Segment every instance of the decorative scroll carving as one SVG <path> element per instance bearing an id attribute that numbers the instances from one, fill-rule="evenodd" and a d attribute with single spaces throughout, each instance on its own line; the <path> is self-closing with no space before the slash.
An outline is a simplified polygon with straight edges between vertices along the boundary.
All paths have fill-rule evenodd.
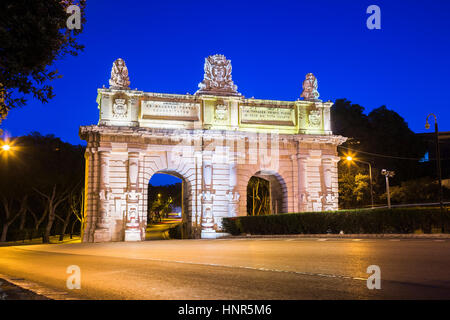
<path id="1" fill-rule="evenodd" d="M 237 91 L 237 86 L 233 84 L 231 73 L 232 72 L 231 61 L 226 59 L 227 58 L 223 55 L 216 54 L 205 59 L 204 72 L 204 80 L 198 85 L 199 89 L 195 94 L 206 94 L 229 95 L 241 95 Z"/>
<path id="2" fill-rule="evenodd" d="M 303 90 L 300 97 L 304 98 L 304 100 L 311 100 L 313 101 L 318 100 L 319 94 L 318 90 L 317 92 L 318 85 L 316 77 L 311 73 L 308 73 L 304 81 L 302 86 Z"/>
<path id="3" fill-rule="evenodd" d="M 110 88 L 115 89 L 129 89 L 130 83 L 129 79 L 128 70 L 127 68 L 124 60 L 120 58 L 118 58 L 118 59 L 114 61 L 113 66 L 111 72 L 111 77 L 109 81 Z"/>

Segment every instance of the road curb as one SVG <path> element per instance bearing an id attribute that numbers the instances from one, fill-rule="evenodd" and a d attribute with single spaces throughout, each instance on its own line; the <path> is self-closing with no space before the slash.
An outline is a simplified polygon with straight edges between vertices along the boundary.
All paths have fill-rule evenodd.
<path id="1" fill-rule="evenodd" d="M 8 282 L 22 289 L 27 290 L 35 294 L 42 296 L 51 300 L 80 300 L 72 296 L 67 292 L 54 290 L 36 283 L 26 280 L 22 278 L 12 277 L 2 274 L 0 274 L 0 279 L 3 279 Z"/>

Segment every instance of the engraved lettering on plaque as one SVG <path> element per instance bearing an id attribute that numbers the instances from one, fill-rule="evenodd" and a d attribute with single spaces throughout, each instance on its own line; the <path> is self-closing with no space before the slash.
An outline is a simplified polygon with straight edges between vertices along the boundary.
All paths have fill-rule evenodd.
<path id="1" fill-rule="evenodd" d="M 246 106 L 244 105 L 240 107 L 240 118 L 242 124 L 255 124 L 274 125 L 278 125 L 295 126 L 295 113 L 293 108 L 289 107 L 276 107 Z"/>
<path id="2" fill-rule="evenodd" d="M 172 120 L 191 121 L 195 121 L 199 120 L 200 103 L 181 102 L 161 101 L 151 101 L 145 100 L 141 102 L 141 115 L 142 119 L 161 119 Z"/>

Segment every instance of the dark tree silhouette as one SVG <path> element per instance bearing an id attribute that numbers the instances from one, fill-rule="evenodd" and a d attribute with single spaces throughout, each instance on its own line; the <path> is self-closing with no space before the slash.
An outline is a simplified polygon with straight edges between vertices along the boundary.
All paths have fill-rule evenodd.
<path id="1" fill-rule="evenodd" d="M 57 69 L 51 67 L 56 60 L 67 55 L 76 55 L 84 47 L 76 42 L 76 36 L 81 33 L 82 28 L 69 30 L 66 25 L 69 15 L 65 10 L 72 4 L 78 5 L 80 9 L 80 17 L 82 26 L 85 22 L 84 8 L 87 0 L 41 0 L 37 1 L 21 0 L 1 0 L 0 5 L 0 89 L 2 96 L 0 100 L 0 120 L 6 116 L 9 110 L 22 106 L 27 102 L 25 96 L 30 94 L 43 103 L 47 102 L 54 96 L 52 87 L 47 82 L 59 77 Z"/>

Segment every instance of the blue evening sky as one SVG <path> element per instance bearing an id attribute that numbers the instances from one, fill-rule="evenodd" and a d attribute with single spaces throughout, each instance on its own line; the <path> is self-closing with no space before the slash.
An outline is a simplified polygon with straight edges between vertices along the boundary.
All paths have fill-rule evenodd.
<path id="1" fill-rule="evenodd" d="M 138 1 L 94 0 L 87 4 L 87 22 L 78 41 L 87 47 L 78 57 L 65 57 L 55 64 L 64 78 L 53 81 L 56 96 L 50 103 L 43 105 L 30 99 L 27 106 L 19 110 L 12 110 L 1 126 L 9 136 L 23 135 L 35 130 L 45 134 L 52 133 L 66 141 L 75 144 L 83 143 L 78 136 L 78 126 L 96 124 L 98 120 L 98 109 L 95 101 L 98 88 L 108 84 L 112 63 L 118 56 L 126 60 L 132 87 L 144 91 L 170 93 L 194 93 L 203 76 L 203 63 L 206 56 L 219 53 L 232 60 L 234 82 L 244 96 L 268 99 L 296 100 L 301 92 L 301 84 L 306 73 L 313 72 L 318 80 L 322 100 L 346 98 L 365 107 L 367 112 L 384 104 L 404 117 L 414 132 L 423 132 L 426 114 L 430 112 L 437 113 L 441 131 L 450 131 L 450 104 L 448 97 L 450 86 L 450 0 L 410 1 L 349 0 L 281 1 Z M 381 30 L 367 30 L 366 25 L 366 9 L 371 3 L 381 7 Z"/>

